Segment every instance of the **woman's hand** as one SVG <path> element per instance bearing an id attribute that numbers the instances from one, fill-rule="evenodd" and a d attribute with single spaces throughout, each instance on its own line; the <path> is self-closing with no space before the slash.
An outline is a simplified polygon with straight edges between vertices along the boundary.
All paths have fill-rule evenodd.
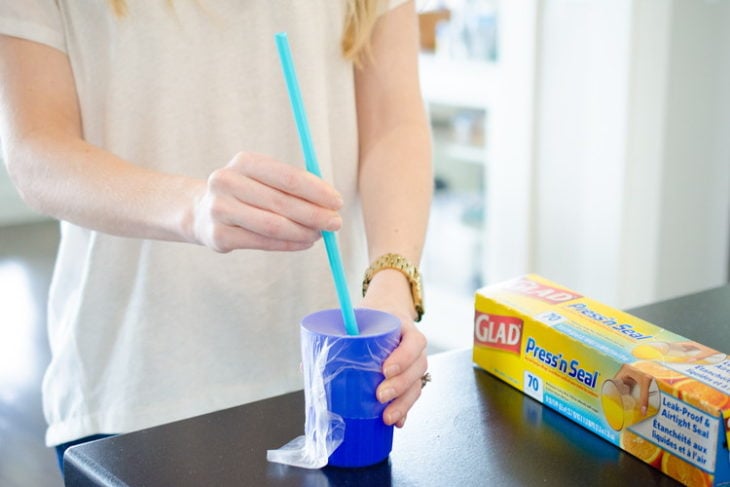
<path id="1" fill-rule="evenodd" d="M 359 306 L 388 312 L 398 317 L 401 322 L 401 340 L 399 345 L 383 363 L 383 372 L 385 379 L 378 387 L 376 393 L 378 399 L 382 404 L 392 401 L 386 408 L 383 414 L 383 421 L 389 425 L 395 424 L 399 428 L 403 427 L 409 411 L 421 394 L 422 385 L 421 378 L 427 371 L 426 338 L 416 327 L 413 321 L 415 314 L 409 285 L 404 276 L 397 271 L 387 269 L 377 273 L 371 281 L 366 295 Z"/>
<path id="2" fill-rule="evenodd" d="M 190 229 L 192 240 L 224 253 L 236 249 L 249 248 L 267 250 L 301 250 L 311 247 L 320 236 L 322 231 L 337 231 L 341 226 L 342 220 L 337 212 L 343 205 L 342 197 L 332 186 L 304 169 L 285 164 L 265 155 L 243 152 L 238 154 L 224 167 L 213 172 L 209 177 L 203 193 L 198 197 L 194 207 Z"/>

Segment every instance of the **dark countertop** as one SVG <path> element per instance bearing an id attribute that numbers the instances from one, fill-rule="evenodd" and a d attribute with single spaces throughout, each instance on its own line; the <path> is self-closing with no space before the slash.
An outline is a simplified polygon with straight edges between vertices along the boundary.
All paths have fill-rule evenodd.
<path id="1" fill-rule="evenodd" d="M 303 432 L 303 392 L 297 392 L 137 432 L 101 440 L 69 449 L 66 458 L 66 485 L 128 485 L 132 486 L 265 485 L 298 486 L 361 485 L 389 486 L 470 485 L 678 485 L 675 481 L 622 451 L 611 444 L 472 365 L 470 348 L 431 356 L 429 360 L 433 382 L 426 387 L 418 404 L 410 413 L 405 429 L 397 430 L 390 460 L 365 469 L 339 469 L 305 470 L 266 462 L 266 450 L 277 448 Z M 730 352 L 730 285 L 712 290 L 631 310 L 633 314 L 724 352 Z"/>

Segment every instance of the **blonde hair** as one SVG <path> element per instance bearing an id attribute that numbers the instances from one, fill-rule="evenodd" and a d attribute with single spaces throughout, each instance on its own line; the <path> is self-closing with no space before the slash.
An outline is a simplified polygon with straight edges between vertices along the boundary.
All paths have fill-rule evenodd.
<path id="1" fill-rule="evenodd" d="M 362 55 L 370 55 L 370 38 L 378 16 L 378 5 L 381 0 L 347 0 L 347 7 L 344 28 L 341 40 L 341 50 L 344 57 L 354 62 L 356 66 L 361 66 Z M 127 13 L 127 0 L 108 0 L 111 7 L 117 17 L 124 17 Z M 172 5 L 173 0 L 167 0 L 168 4 Z"/>
<path id="2" fill-rule="evenodd" d="M 363 55 L 371 56 L 370 41 L 371 35 L 378 17 L 378 8 L 379 0 L 347 0 L 347 10 L 343 35 L 341 41 L 341 49 L 345 58 L 354 62 L 356 66 L 360 67 Z"/>

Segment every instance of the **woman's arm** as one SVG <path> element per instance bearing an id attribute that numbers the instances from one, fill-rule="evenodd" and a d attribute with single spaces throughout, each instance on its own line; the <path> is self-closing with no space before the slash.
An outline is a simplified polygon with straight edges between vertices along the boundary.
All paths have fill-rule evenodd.
<path id="1" fill-rule="evenodd" d="M 426 230 L 433 183 L 431 165 L 430 136 L 418 80 L 418 33 L 417 18 L 413 2 L 408 2 L 383 15 L 377 22 L 372 38 L 372 59 L 365 59 L 365 65 L 356 71 L 356 82 L 360 148 L 359 182 L 367 233 L 369 256 L 373 260 L 386 253 L 399 253 L 415 265 L 419 263 Z M 396 397 L 383 414 L 386 423 L 402 426 L 408 411 L 420 394 L 421 384 L 420 378 L 426 370 L 425 338 L 412 322 L 416 316 L 409 281 L 397 270 L 382 270 L 373 277 L 362 305 L 392 312 L 401 318 L 403 331 L 401 344 L 384 363 L 385 381 L 378 387 L 378 398 L 384 402 Z"/>
<path id="2" fill-rule="evenodd" d="M 341 198 L 331 186 L 303 170 L 258 154 L 240 153 L 205 180 L 153 171 L 137 166 L 83 140 L 78 99 L 69 60 L 65 54 L 48 46 L 8 36 L 0 36 L 0 132 L 8 170 L 16 187 L 27 204 L 40 212 L 85 227 L 120 236 L 189 242 L 206 245 L 220 252 L 241 248 L 257 248 L 273 250 L 297 250 L 306 248 L 319 238 L 321 230 L 337 230 L 341 223 L 337 210 L 343 205 Z"/>

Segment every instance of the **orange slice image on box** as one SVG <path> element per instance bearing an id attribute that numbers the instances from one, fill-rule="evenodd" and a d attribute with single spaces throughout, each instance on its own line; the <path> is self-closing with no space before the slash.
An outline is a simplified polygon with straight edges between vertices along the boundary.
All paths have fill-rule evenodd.
<path id="1" fill-rule="evenodd" d="M 705 411 L 717 414 L 716 411 L 720 411 L 730 406 L 730 397 L 722 392 L 710 386 L 690 378 L 687 378 L 675 383 L 675 387 L 679 392 L 679 398 L 687 403 Z"/>
<path id="2" fill-rule="evenodd" d="M 661 471 L 685 485 L 689 487 L 708 487 L 713 485 L 713 477 L 698 468 L 678 457 L 672 454 L 665 452 L 662 457 L 661 462 Z"/>
<path id="3" fill-rule="evenodd" d="M 629 430 L 625 430 L 621 435 L 620 441 L 620 445 L 624 450 L 650 465 L 656 468 L 660 468 L 663 450 L 654 444 Z"/>

